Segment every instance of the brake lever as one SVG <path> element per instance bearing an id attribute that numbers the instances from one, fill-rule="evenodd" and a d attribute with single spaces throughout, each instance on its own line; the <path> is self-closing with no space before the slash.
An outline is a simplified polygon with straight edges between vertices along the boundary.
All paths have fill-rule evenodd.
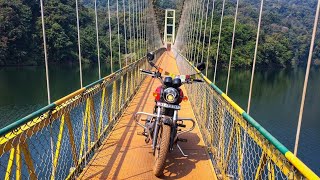
<path id="1" fill-rule="evenodd" d="M 155 77 L 161 78 L 161 73 L 159 71 L 154 73 L 155 75 Z"/>
<path id="2" fill-rule="evenodd" d="M 199 79 L 187 79 L 182 83 L 185 84 L 191 84 L 195 82 L 199 82 L 200 83 L 205 82 L 203 80 Z"/>

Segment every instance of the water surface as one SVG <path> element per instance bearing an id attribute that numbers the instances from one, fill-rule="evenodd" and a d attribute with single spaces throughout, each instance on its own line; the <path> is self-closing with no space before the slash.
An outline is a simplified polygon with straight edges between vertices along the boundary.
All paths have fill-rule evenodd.
<path id="1" fill-rule="evenodd" d="M 305 68 L 297 68 L 295 69 L 283 69 L 273 70 L 269 69 L 263 70 L 257 70 L 254 77 L 250 115 L 274 136 L 290 150 L 293 152 L 298 121 L 299 111 L 301 101 L 301 97 L 305 73 Z M 298 152 L 298 157 L 303 161 L 314 171 L 320 175 L 320 69 L 312 68 L 310 73 L 307 93 L 302 124 Z M 246 111 L 247 109 L 251 72 L 250 70 L 237 70 L 233 69 L 231 72 L 228 95 Z M 221 90 L 225 92 L 227 75 L 227 70 L 217 71 L 216 84 Z M 215 78 L 212 70 L 207 74 L 212 81 Z"/>

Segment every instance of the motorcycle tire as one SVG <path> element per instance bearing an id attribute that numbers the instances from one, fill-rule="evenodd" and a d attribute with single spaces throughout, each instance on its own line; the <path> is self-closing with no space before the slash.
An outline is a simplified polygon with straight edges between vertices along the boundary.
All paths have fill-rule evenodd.
<path id="1" fill-rule="evenodd" d="M 169 151 L 170 140 L 171 126 L 162 124 L 164 125 L 160 126 L 158 137 L 157 146 L 155 150 L 155 160 L 153 168 L 154 175 L 158 177 L 162 175 L 165 165 L 166 158 Z"/>

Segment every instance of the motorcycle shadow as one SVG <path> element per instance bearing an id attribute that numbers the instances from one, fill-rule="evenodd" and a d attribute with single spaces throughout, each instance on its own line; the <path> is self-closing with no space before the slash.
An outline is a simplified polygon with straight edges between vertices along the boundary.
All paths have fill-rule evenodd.
<path id="1" fill-rule="evenodd" d="M 206 151 L 206 147 L 203 144 L 203 142 L 200 143 L 200 139 L 198 135 L 195 133 L 187 133 L 183 135 L 181 135 L 181 138 L 185 138 L 188 139 L 188 142 L 179 142 L 179 144 L 183 150 L 188 156 L 189 157 L 184 157 L 176 146 L 174 146 L 174 150 L 170 153 L 168 155 L 164 171 L 164 175 L 162 175 L 161 179 L 176 179 L 183 178 L 191 173 L 197 174 L 196 173 L 198 172 L 191 172 L 196 169 L 196 165 L 202 161 L 210 159 Z"/>

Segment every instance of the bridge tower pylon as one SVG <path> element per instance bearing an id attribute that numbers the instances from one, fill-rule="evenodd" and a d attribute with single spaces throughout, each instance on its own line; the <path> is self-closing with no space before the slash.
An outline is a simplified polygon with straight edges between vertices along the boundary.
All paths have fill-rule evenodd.
<path id="1" fill-rule="evenodd" d="M 164 37 L 164 43 L 166 44 L 168 52 L 169 51 L 171 50 L 171 45 L 173 45 L 175 40 L 175 10 L 173 9 L 166 9 L 165 12 L 165 20 Z"/>

